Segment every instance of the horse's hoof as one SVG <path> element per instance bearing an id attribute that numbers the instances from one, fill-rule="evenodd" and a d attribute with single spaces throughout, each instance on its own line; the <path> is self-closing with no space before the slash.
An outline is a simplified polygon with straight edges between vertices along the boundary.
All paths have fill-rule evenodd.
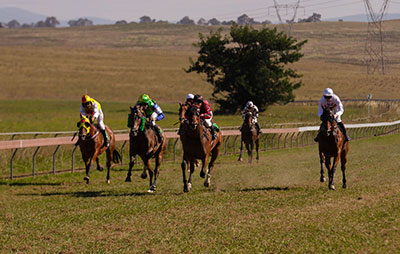
<path id="1" fill-rule="evenodd" d="M 321 177 L 320 180 L 321 183 L 326 181 L 325 177 Z"/>
<path id="2" fill-rule="evenodd" d="M 89 177 L 87 176 L 85 176 L 84 179 L 85 180 L 88 185 L 89 183 Z"/>
<path id="3" fill-rule="evenodd" d="M 238 161 L 243 161 L 242 158 L 239 158 Z"/>
<path id="4" fill-rule="evenodd" d="M 107 182 L 105 183 L 110 184 L 110 180 L 109 179 L 105 181 Z"/>
<path id="5" fill-rule="evenodd" d="M 210 186 L 210 182 L 209 181 L 205 181 L 204 184 L 205 187 L 209 187 Z"/>
<path id="6" fill-rule="evenodd" d="M 125 180 L 125 182 L 132 182 L 130 177 L 127 177 Z"/>
<path id="7" fill-rule="evenodd" d="M 146 173 L 142 173 L 141 176 L 142 179 L 146 179 L 147 178 L 147 174 Z"/>
<path id="8" fill-rule="evenodd" d="M 333 185 L 329 185 L 329 189 L 331 190 L 335 190 L 335 186 L 332 184 Z"/>
<path id="9" fill-rule="evenodd" d="M 343 183 L 342 188 L 346 189 L 344 188 L 347 188 L 347 186 L 348 185 L 344 184 Z"/>
<path id="10" fill-rule="evenodd" d="M 156 191 L 151 189 L 150 189 L 146 192 L 150 193 L 154 193 Z"/>
<path id="11" fill-rule="evenodd" d="M 200 171 L 200 176 L 201 178 L 205 178 L 205 174 L 203 170 Z"/>
<path id="12" fill-rule="evenodd" d="M 183 192 L 184 191 L 185 193 L 189 192 L 189 190 L 187 186 L 184 186 Z"/>
<path id="13" fill-rule="evenodd" d="M 187 186 L 188 191 L 190 191 L 192 187 L 192 184 L 190 183 L 188 183 Z"/>
<path id="14" fill-rule="evenodd" d="M 101 167 L 96 169 L 99 171 L 103 171 L 103 168 Z"/>

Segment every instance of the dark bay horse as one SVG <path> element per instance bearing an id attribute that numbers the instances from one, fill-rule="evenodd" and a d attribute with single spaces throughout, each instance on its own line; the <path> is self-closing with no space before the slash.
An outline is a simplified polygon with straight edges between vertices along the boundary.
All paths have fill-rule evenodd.
<path id="1" fill-rule="evenodd" d="M 210 131 L 204 124 L 202 119 L 200 119 L 200 112 L 198 107 L 185 105 L 180 103 L 179 118 L 181 125 L 180 137 L 183 148 L 183 160 L 181 165 L 183 176 L 184 192 L 189 192 L 192 185 L 192 175 L 198 158 L 202 161 L 202 168 L 200 172 L 200 177 L 205 178 L 204 186 L 209 188 L 210 184 L 211 173 L 214 167 L 214 163 L 218 156 L 220 147 L 222 143 L 222 133 L 218 131 L 216 140 L 212 140 L 212 136 Z M 188 165 L 190 168 L 190 172 L 189 179 L 186 178 L 186 169 Z M 208 171 L 207 168 L 207 163 L 208 165 Z"/>
<path id="2" fill-rule="evenodd" d="M 320 176 L 320 181 L 323 182 L 325 181 L 323 166 L 324 162 L 328 172 L 329 181 L 328 186 L 330 190 L 334 190 L 334 175 L 340 158 L 341 164 L 343 189 L 347 187 L 346 182 L 345 171 L 347 159 L 347 154 L 349 150 L 349 142 L 345 142 L 345 139 L 343 134 L 340 130 L 335 120 L 334 115 L 331 108 L 322 107 L 324 111 L 321 117 L 322 125 L 321 123 L 320 131 L 318 136 L 319 148 L 319 154 L 321 167 Z M 333 156 L 333 165 L 331 165 L 331 159 Z"/>
<path id="3" fill-rule="evenodd" d="M 144 164 L 144 168 L 141 176 L 144 180 L 147 176 L 147 169 L 149 173 L 150 185 L 148 192 L 152 192 L 156 191 L 156 183 L 159 173 L 160 166 L 162 161 L 163 155 L 168 143 L 166 136 L 164 132 L 162 132 L 162 139 L 161 143 L 159 142 L 156 134 L 153 128 L 147 120 L 140 106 L 136 105 L 135 107 L 131 107 L 131 128 L 129 136 L 130 138 L 130 157 L 129 170 L 125 182 L 131 182 L 131 171 L 134 165 L 136 155 L 140 156 Z M 156 166 L 153 172 L 150 160 L 155 157 Z M 154 181 L 152 180 L 154 175 Z"/>
<path id="4" fill-rule="evenodd" d="M 85 162 L 86 174 L 84 179 L 88 185 L 89 181 L 89 176 L 91 165 L 95 160 L 97 164 L 97 170 L 103 171 L 99 164 L 99 156 L 106 150 L 107 166 L 107 173 L 106 182 L 110 184 L 110 174 L 111 162 L 117 163 L 120 162 L 121 157 L 117 150 L 115 150 L 115 137 L 113 131 L 106 125 L 106 130 L 110 138 L 109 146 L 104 148 L 103 143 L 103 136 L 100 132 L 98 128 L 85 116 L 81 115 L 80 114 L 81 120 L 78 124 L 79 132 L 78 131 L 79 138 L 77 144 L 79 145 L 81 152 L 83 161 Z"/>
<path id="5" fill-rule="evenodd" d="M 245 117 L 241 130 L 241 146 L 240 150 L 239 161 L 242 161 L 243 148 L 243 144 L 245 144 L 248 154 L 248 159 L 249 163 L 252 163 L 252 155 L 255 144 L 257 154 L 256 159 L 259 160 L 259 144 L 260 136 L 261 136 L 257 131 L 255 124 L 253 121 L 253 112 L 249 111 L 245 111 Z"/>

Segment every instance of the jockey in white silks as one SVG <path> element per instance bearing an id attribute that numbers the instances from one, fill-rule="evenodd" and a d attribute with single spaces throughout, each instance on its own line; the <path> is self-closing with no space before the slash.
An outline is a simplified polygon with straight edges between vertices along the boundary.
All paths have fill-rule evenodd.
<path id="1" fill-rule="evenodd" d="M 343 105 L 339 97 L 335 94 L 334 94 L 332 89 L 330 88 L 326 88 L 323 93 L 323 95 L 319 101 L 318 114 L 319 118 L 323 114 L 323 110 L 322 106 L 332 108 L 336 122 L 337 122 L 338 126 L 344 135 L 345 137 L 345 141 L 349 141 L 350 139 L 343 123 L 341 119 L 341 115 L 345 112 L 344 111 Z M 318 143 L 318 140 L 319 132 L 317 136 L 314 140 Z"/>
<path id="2" fill-rule="evenodd" d="M 257 106 L 251 101 L 248 101 L 246 104 L 245 108 L 243 110 L 242 116 L 243 120 L 245 120 L 245 116 L 247 111 L 251 111 L 253 113 L 252 118 L 253 118 L 252 120 L 255 125 L 256 129 L 257 129 L 257 133 L 260 134 L 261 132 L 261 130 L 258 121 L 258 116 L 259 111 Z"/>

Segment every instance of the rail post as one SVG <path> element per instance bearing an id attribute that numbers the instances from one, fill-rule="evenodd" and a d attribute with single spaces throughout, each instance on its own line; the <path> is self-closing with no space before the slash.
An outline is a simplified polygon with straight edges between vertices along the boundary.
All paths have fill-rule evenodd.
<path id="1" fill-rule="evenodd" d="M 293 148 L 293 139 L 295 132 L 293 132 L 293 135 L 292 133 L 290 140 L 291 138 L 291 143 L 290 147 Z"/>
<path id="2" fill-rule="evenodd" d="M 225 146 L 224 150 L 225 148 L 224 155 L 228 154 L 227 153 L 227 146 L 230 136 L 227 136 L 226 140 L 225 138 L 225 145 L 224 148 Z"/>
<path id="3" fill-rule="evenodd" d="M 263 140 L 264 144 L 264 151 L 267 151 L 267 142 L 268 142 L 267 138 L 267 134 L 265 134 L 265 136 Z"/>
<path id="4" fill-rule="evenodd" d="M 283 134 L 281 133 L 278 137 L 278 146 L 277 148 L 279 151 L 280 147 L 280 140 Z"/>
<path id="5" fill-rule="evenodd" d="M 233 149 L 233 154 L 236 154 L 236 142 L 239 136 L 237 136 L 239 135 L 235 136 L 234 140 Z"/>
<path id="6" fill-rule="evenodd" d="M 177 137 L 174 143 L 173 150 L 174 154 L 173 157 L 173 161 L 177 160 L 176 159 L 176 147 L 179 139 Z"/>
<path id="7" fill-rule="evenodd" d="M 78 146 L 76 143 L 75 146 L 72 152 L 72 162 L 71 171 L 74 172 L 74 154 Z"/>
<path id="8" fill-rule="evenodd" d="M 277 134 L 273 134 L 271 141 L 271 150 L 275 149 L 274 148 L 274 139 L 276 135 Z"/>
<path id="9" fill-rule="evenodd" d="M 123 164 L 123 151 L 125 144 L 126 146 L 127 141 L 125 140 L 121 147 L 121 167 Z"/>
<path id="10" fill-rule="evenodd" d="M 13 179 L 13 161 L 17 151 L 18 151 L 18 148 L 16 148 L 13 153 L 10 161 L 10 179 Z"/>
<path id="11" fill-rule="evenodd" d="M 290 133 L 286 133 L 285 137 L 284 138 L 284 150 L 286 148 L 287 138 L 289 134 Z"/>
<path id="12" fill-rule="evenodd" d="M 53 154 L 53 175 L 55 175 L 55 171 L 56 165 L 55 164 L 56 154 L 59 149 L 61 145 L 57 145 L 57 146 Z"/>
<path id="13" fill-rule="evenodd" d="M 35 175 L 35 165 L 37 152 L 39 151 L 40 147 L 41 146 L 37 147 L 33 155 L 33 161 L 32 174 L 33 178 Z"/>

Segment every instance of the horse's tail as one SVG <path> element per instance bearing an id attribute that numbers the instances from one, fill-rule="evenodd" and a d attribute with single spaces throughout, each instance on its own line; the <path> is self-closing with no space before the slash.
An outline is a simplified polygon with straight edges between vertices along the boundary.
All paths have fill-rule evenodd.
<path id="1" fill-rule="evenodd" d="M 121 156 L 117 150 L 114 150 L 113 153 L 113 161 L 114 163 L 118 163 L 122 161 L 121 158 Z"/>

